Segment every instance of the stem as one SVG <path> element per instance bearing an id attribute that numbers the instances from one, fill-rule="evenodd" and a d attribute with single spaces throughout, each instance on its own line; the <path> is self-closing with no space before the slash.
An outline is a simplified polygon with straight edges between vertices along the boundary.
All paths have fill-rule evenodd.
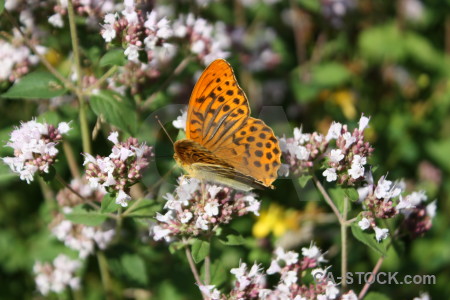
<path id="1" fill-rule="evenodd" d="M 190 247 L 188 243 L 184 239 L 185 245 L 185 253 L 189 263 L 190 268 L 192 272 L 198 286 L 203 286 L 203 283 L 202 283 L 199 275 L 192 257 L 192 254 L 189 247 Z"/>
<path id="2" fill-rule="evenodd" d="M 80 178 L 80 171 L 79 171 L 77 162 L 72 148 L 70 144 L 65 140 L 63 140 L 63 149 L 68 162 L 72 177 L 76 178 Z"/>
<path id="3" fill-rule="evenodd" d="M 118 70 L 117 66 L 113 66 L 96 82 L 92 85 L 88 87 L 84 93 L 86 95 L 88 95 L 93 92 L 93 90 L 97 89 L 98 88 L 112 75 Z"/>
<path id="4" fill-rule="evenodd" d="M 347 221 L 346 223 L 347 216 L 348 198 L 344 196 L 344 203 L 343 216 L 342 221 L 340 225 L 341 229 L 341 277 L 342 287 L 345 291 L 347 284 Z"/>
<path id="5" fill-rule="evenodd" d="M 205 268 L 205 276 L 204 281 L 205 285 L 209 285 L 210 281 L 210 267 L 211 263 L 210 254 L 208 254 L 205 258 L 205 264 L 204 262 Z"/>
<path id="6" fill-rule="evenodd" d="M 358 299 L 363 299 L 363 298 L 367 292 L 370 287 L 371 283 L 375 280 L 373 280 L 380 268 L 383 262 L 385 257 L 383 256 L 381 256 L 378 260 L 375 266 L 372 271 L 371 275 L 369 279 L 365 284 L 358 296 Z"/>
<path id="7" fill-rule="evenodd" d="M 313 176 L 313 180 L 315 183 L 320 192 L 323 196 L 328 205 L 329 205 L 338 219 L 339 221 L 339 223 L 343 223 L 343 220 L 341 215 L 338 209 L 335 205 L 323 186 L 315 175 Z"/>
<path id="8" fill-rule="evenodd" d="M 99 267 L 102 284 L 106 295 L 106 299 L 112 299 L 114 298 L 112 294 L 113 291 L 111 279 L 108 268 L 107 260 L 102 251 L 97 251 L 97 256 Z"/>
<path id="9" fill-rule="evenodd" d="M 72 0 L 68 0 L 68 11 L 70 30 L 73 51 L 75 64 L 75 69 L 77 80 L 77 87 L 75 93 L 78 99 L 80 112 L 79 111 L 79 116 L 82 139 L 83 152 L 88 153 L 92 152 L 90 136 L 89 127 L 86 111 L 86 106 L 82 91 L 82 74 L 80 58 L 80 49 L 78 41 L 77 31 L 75 21 L 75 17 L 73 7 Z"/>
<path id="10" fill-rule="evenodd" d="M 22 37 L 25 43 L 39 59 L 46 68 L 51 73 L 59 80 L 63 83 L 65 87 L 73 91 L 75 88 L 73 84 L 66 78 L 56 70 L 46 58 L 40 53 L 29 39 L 23 32 L 20 26 L 7 10 L 4 10 L 3 13 L 8 19 L 11 23 L 18 31 Z"/>
<path id="11" fill-rule="evenodd" d="M 46 183 L 40 176 L 38 176 L 38 180 L 42 193 L 44 200 L 53 210 L 55 207 L 55 202 L 53 201 L 54 197 L 54 193 L 53 192 Z"/>

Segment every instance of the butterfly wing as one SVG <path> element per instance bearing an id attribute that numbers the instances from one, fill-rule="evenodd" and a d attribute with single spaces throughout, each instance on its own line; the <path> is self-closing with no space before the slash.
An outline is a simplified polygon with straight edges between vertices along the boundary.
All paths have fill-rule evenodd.
<path id="1" fill-rule="evenodd" d="M 280 165 L 281 151 L 272 130 L 263 121 L 249 117 L 250 111 L 247 98 L 238 84 L 231 67 L 225 60 L 219 59 L 210 64 L 200 77 L 192 93 L 189 104 L 186 132 L 187 139 L 193 140 L 210 151 L 220 159 L 232 166 L 235 170 L 245 176 L 249 176 L 266 186 L 270 186 L 277 176 L 277 171 Z"/>

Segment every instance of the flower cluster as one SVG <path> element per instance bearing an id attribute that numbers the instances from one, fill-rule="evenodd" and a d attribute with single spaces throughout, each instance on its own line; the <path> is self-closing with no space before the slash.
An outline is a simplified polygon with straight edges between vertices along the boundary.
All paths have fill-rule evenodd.
<path id="1" fill-rule="evenodd" d="M 192 13 L 187 15 L 180 15 L 177 20 L 175 20 L 173 24 L 175 36 L 179 38 L 183 38 L 188 40 L 190 47 L 190 51 L 194 54 L 206 65 L 219 58 L 227 58 L 230 53 L 226 51 L 231 45 L 231 40 L 227 33 L 225 25 L 223 22 L 217 22 L 214 24 L 209 23 L 206 19 L 200 18 L 196 18 Z"/>
<path id="2" fill-rule="evenodd" d="M 365 209 L 362 213 L 362 217 L 358 224 L 362 230 L 366 230 L 370 228 L 374 230 L 376 239 L 380 241 L 388 237 L 389 233 L 388 229 L 384 228 L 379 228 L 376 223 L 376 219 L 385 219 L 392 218 L 400 213 L 404 215 L 405 219 L 402 226 L 414 237 L 420 236 L 431 228 L 432 224 L 431 221 L 435 214 L 436 208 L 436 200 L 426 205 L 427 197 L 423 191 L 413 192 L 405 196 L 400 195 L 404 192 L 404 184 L 401 182 L 394 183 L 383 176 L 379 179 L 376 185 L 373 182 L 372 174 L 369 171 L 366 176 L 367 185 L 358 189 L 359 199 Z"/>
<path id="3" fill-rule="evenodd" d="M 92 187 L 104 189 L 108 192 L 117 193 L 116 203 L 124 207 L 128 206 L 128 202 L 132 198 L 127 194 L 130 187 L 142 178 L 143 172 L 150 163 L 150 158 L 153 156 L 152 147 L 147 146 L 145 143 L 139 144 L 137 139 L 131 137 L 125 142 L 118 142 L 118 132 L 112 132 L 108 138 L 114 145 L 111 154 L 107 157 L 98 156 L 94 157 L 87 153 L 84 154 L 85 158 L 84 164 L 86 167 L 86 177 Z"/>
<path id="4" fill-rule="evenodd" d="M 280 175 L 288 176 L 291 173 L 298 176 L 309 171 L 314 165 L 314 160 L 320 156 L 326 149 L 328 144 L 324 136 L 315 132 L 311 134 L 303 133 L 301 128 L 294 128 L 294 138 L 279 138 L 279 144 L 281 149 L 284 162 L 279 171 Z"/>
<path id="5" fill-rule="evenodd" d="M 64 214 L 59 213 L 54 216 L 53 221 L 50 225 L 51 231 L 54 235 L 68 247 L 78 252 L 80 258 L 84 258 L 93 253 L 95 249 L 95 244 L 100 249 L 105 249 L 110 243 L 115 235 L 115 230 L 98 227 L 87 226 L 82 224 L 76 224 L 66 219 Z M 98 188 L 94 188 L 89 185 L 85 179 L 74 179 L 70 185 L 70 189 L 67 187 L 59 191 L 56 198 L 61 209 L 65 214 L 70 213 L 75 206 L 91 201 L 91 203 L 99 203 L 104 195 L 104 192 Z"/>
<path id="6" fill-rule="evenodd" d="M 359 128 L 355 128 L 351 134 L 348 130 L 347 126 L 336 122 L 333 122 L 327 134 L 326 139 L 327 141 L 336 140 L 336 145 L 337 149 L 331 149 L 328 154 L 328 159 L 326 163 L 327 168 L 323 173 L 323 174 L 328 182 L 336 181 L 340 184 L 354 185 L 358 181 L 364 180 L 365 169 L 364 165 L 367 165 L 367 159 L 373 151 L 373 149 L 369 143 L 364 141 L 364 131 L 368 124 L 369 118 L 362 116 L 359 122 Z"/>
<path id="7" fill-rule="evenodd" d="M 208 184 L 202 185 L 200 180 L 193 178 L 187 179 L 179 178 L 179 184 L 174 193 L 165 195 L 166 202 L 164 208 L 168 210 L 164 215 L 158 214 L 156 218 L 158 222 L 152 226 L 151 231 L 152 236 L 156 240 L 164 239 L 169 241 L 176 236 L 183 235 L 197 236 L 203 232 L 214 230 L 221 224 L 229 223 L 234 216 L 241 216 L 251 212 L 257 215 L 261 203 L 255 199 L 255 195 L 251 193 L 232 192 L 234 191 L 227 187 Z"/>
<path id="8" fill-rule="evenodd" d="M 33 181 L 33 177 L 36 172 L 41 173 L 48 173 L 51 165 L 55 162 L 58 151 L 56 147 L 62 139 L 62 135 L 67 133 L 70 129 L 69 124 L 65 122 L 59 123 L 58 127 L 44 123 L 40 123 L 34 120 L 20 124 L 21 126 L 12 131 L 10 139 L 6 145 L 14 149 L 14 157 L 6 157 L 2 158 L 5 163 L 9 165 L 10 169 L 14 172 L 20 175 L 20 180 L 25 180 L 29 183 Z"/>
<path id="9" fill-rule="evenodd" d="M 52 263 L 48 263 L 36 262 L 33 268 L 33 270 L 36 276 L 35 279 L 36 285 L 40 293 L 46 296 L 51 292 L 60 293 L 69 287 L 75 290 L 79 289 L 80 285 L 80 278 L 74 275 L 81 266 L 81 262 L 77 260 L 72 260 L 65 255 L 61 254 L 54 259 Z"/>
<path id="10" fill-rule="evenodd" d="M 16 43 L 10 43 L 4 40 L 0 39 L 0 65 L 2 66 L 0 69 L 0 82 L 4 81 L 8 81 L 12 82 L 26 74 L 30 71 L 30 66 L 35 65 L 38 61 L 37 56 L 31 54 L 30 50 L 26 46 Z"/>
<path id="11" fill-rule="evenodd" d="M 97 26 L 99 18 L 103 16 L 107 13 L 111 11 L 115 8 L 115 4 L 113 0 L 72 0 L 72 4 L 74 8 L 75 13 L 81 16 L 88 16 L 87 23 L 93 27 Z M 68 0 L 60 0 L 53 8 L 55 13 L 49 17 L 48 22 L 55 27 L 63 28 L 64 24 L 63 17 L 67 15 Z"/>
<path id="12" fill-rule="evenodd" d="M 302 300 L 305 299 L 318 299 L 322 300 L 335 299 L 339 299 L 339 290 L 336 285 L 327 275 L 327 268 L 321 268 L 320 264 L 326 262 L 319 248 L 313 244 L 308 248 L 302 248 L 302 256 L 300 259 L 298 253 L 291 251 L 285 251 L 281 248 L 277 248 L 273 259 L 269 268 L 265 272 L 256 262 L 249 270 L 246 263 L 241 263 L 239 267 L 231 270 L 231 273 L 237 278 L 231 291 L 228 295 L 222 294 L 213 285 L 205 286 L 201 286 L 200 289 L 204 295 L 212 299 L 288 299 Z M 278 283 L 272 287 L 267 286 L 267 276 L 277 274 L 280 278 Z M 340 299 L 358 299 L 352 290 L 341 297 Z"/>

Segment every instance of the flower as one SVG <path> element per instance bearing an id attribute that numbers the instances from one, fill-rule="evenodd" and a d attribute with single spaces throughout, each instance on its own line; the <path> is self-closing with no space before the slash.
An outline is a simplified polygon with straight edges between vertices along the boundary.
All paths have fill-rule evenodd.
<path id="1" fill-rule="evenodd" d="M 370 221 L 366 218 L 362 218 L 358 223 L 358 226 L 363 230 L 364 230 L 368 229 L 371 225 Z"/>
<path id="2" fill-rule="evenodd" d="M 152 147 L 147 146 L 145 143 L 139 144 L 137 139 L 131 137 L 125 142 L 119 142 L 117 132 L 112 132 L 107 139 L 114 143 L 111 153 L 108 157 L 103 157 L 99 156 L 95 157 L 87 153 L 84 154 L 85 158 L 84 164 L 86 167 L 86 177 L 93 188 L 100 188 L 106 191 L 116 194 L 116 204 L 126 207 L 131 199 L 128 193 L 129 187 L 142 178 L 144 170 L 149 166 L 150 159 L 153 155 L 152 151 Z"/>
<path id="3" fill-rule="evenodd" d="M 62 293 L 68 287 L 77 291 L 80 287 L 80 278 L 75 276 L 75 274 L 81 266 L 81 262 L 77 260 L 71 260 L 67 255 L 60 254 L 54 259 L 52 263 L 48 263 L 34 262 L 33 271 L 35 274 L 35 283 L 40 293 L 45 296 L 51 292 L 58 293 Z"/>
<path id="4" fill-rule="evenodd" d="M 181 110 L 181 115 L 178 116 L 177 119 L 172 122 L 173 126 L 178 129 L 182 129 L 184 132 L 186 129 L 187 111 L 188 110 L 183 110 L 182 112 Z"/>
<path id="5" fill-rule="evenodd" d="M 167 242 L 181 235 L 186 235 L 197 236 L 208 231 L 217 229 L 219 225 L 229 223 L 234 217 L 244 215 L 250 213 L 258 214 L 259 202 L 252 193 L 235 192 L 228 187 L 209 184 L 205 184 L 203 189 L 200 180 L 194 178 L 186 179 L 181 177 L 178 182 L 178 186 L 173 193 L 166 194 L 163 198 L 167 200 L 164 207 L 167 211 L 164 217 L 157 217 L 157 223 L 150 228 L 150 233 L 155 241 L 164 238 Z"/>
<path id="6" fill-rule="evenodd" d="M 336 170 L 333 168 L 328 168 L 321 174 L 327 178 L 325 179 L 329 182 L 336 181 L 337 177 Z"/>
<path id="7" fill-rule="evenodd" d="M 57 129 L 55 126 L 44 123 L 40 123 L 34 120 L 20 124 L 21 126 L 12 131 L 10 139 L 6 145 L 14 149 L 14 157 L 5 157 L 1 159 L 8 165 L 13 172 L 18 174 L 21 180 L 26 180 L 28 184 L 32 181 L 36 171 L 40 174 L 45 173 L 49 173 L 50 168 L 53 164 L 59 151 L 56 147 L 62 139 L 62 134 L 66 134 L 70 129 L 68 123 L 63 122 L 59 124 Z"/>
<path id="8" fill-rule="evenodd" d="M 341 136 L 342 124 L 337 122 L 333 122 L 331 125 L 326 137 L 327 142 L 328 141 L 339 138 Z"/>
<path id="9" fill-rule="evenodd" d="M 379 242 L 387 238 L 389 234 L 389 230 L 385 228 L 374 227 L 376 239 Z"/>
<path id="10" fill-rule="evenodd" d="M 48 18 L 48 22 L 55 27 L 61 28 L 65 25 L 64 24 L 61 14 L 57 13 Z"/>

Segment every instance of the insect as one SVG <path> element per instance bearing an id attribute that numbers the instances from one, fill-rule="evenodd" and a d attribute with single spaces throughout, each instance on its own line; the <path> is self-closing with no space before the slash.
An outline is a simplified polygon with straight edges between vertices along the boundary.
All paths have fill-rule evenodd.
<path id="1" fill-rule="evenodd" d="M 244 92 L 239 86 L 233 71 L 228 62 L 222 59 L 217 59 L 210 64 L 202 74 L 195 86 L 191 95 L 187 114 L 186 133 L 186 138 L 174 142 L 174 160 L 192 177 L 229 186 L 239 190 L 248 191 L 254 188 L 273 188 L 272 183 L 276 178 L 280 163 L 281 153 L 278 142 L 271 128 L 266 125 L 262 120 L 250 117 L 250 109 L 247 98 Z"/>

